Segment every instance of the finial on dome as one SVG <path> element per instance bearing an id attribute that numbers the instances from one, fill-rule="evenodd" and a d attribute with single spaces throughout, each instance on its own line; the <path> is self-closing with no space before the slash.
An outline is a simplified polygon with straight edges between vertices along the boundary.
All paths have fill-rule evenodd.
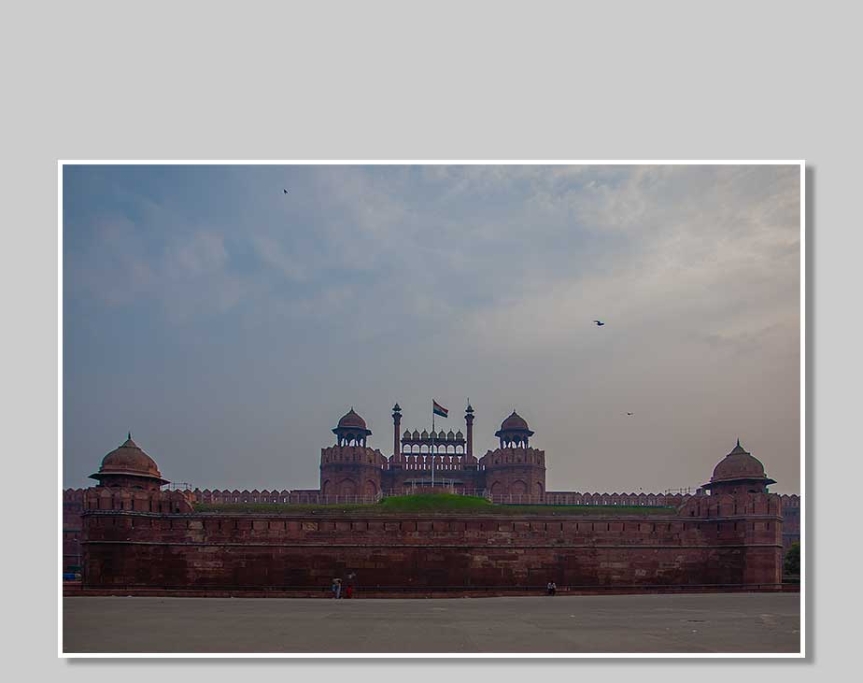
<path id="1" fill-rule="evenodd" d="M 128 431 L 127 440 L 131 440 L 131 434 L 130 430 Z"/>
<path id="2" fill-rule="evenodd" d="M 737 447 L 740 448 L 741 446 L 739 436 L 737 439 Z"/>

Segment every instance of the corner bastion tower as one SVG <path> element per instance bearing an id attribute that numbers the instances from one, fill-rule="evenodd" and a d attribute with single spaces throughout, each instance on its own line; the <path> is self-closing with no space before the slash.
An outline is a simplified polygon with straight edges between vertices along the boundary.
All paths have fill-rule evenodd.
<path id="1" fill-rule="evenodd" d="M 132 510 L 142 512 L 165 512 L 184 513 L 192 511 L 191 495 L 184 491 L 163 490 L 162 487 L 171 482 L 163 478 L 156 462 L 133 441 L 130 432 L 126 441 L 103 458 L 99 471 L 89 476 L 98 481 L 98 486 L 84 490 L 82 510 Z"/>
<path id="2" fill-rule="evenodd" d="M 125 488 L 136 490 L 157 491 L 164 485 L 170 483 L 163 478 L 155 461 L 140 448 L 132 439 L 130 432 L 126 441 L 104 457 L 98 472 L 90 475 L 91 479 L 96 479 L 101 487 L 116 488 Z"/>
<path id="3" fill-rule="evenodd" d="M 743 449 L 738 438 L 735 448 L 729 453 L 715 467 L 710 482 L 703 485 L 704 489 L 709 490 L 712 495 L 733 494 L 746 494 L 768 493 L 768 486 L 777 482 L 766 476 L 764 466 L 759 460 Z"/>

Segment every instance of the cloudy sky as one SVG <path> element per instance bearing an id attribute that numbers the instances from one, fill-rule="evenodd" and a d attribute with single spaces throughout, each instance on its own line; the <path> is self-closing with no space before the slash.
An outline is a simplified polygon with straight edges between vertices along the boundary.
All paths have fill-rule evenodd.
<path id="1" fill-rule="evenodd" d="M 655 492 L 701 485 L 737 440 L 763 462 L 777 493 L 800 492 L 800 170 L 795 166 L 65 166 L 63 176 L 63 484 L 70 487 L 89 486 L 103 456 L 124 441 L 127 431 L 155 459 L 167 480 L 211 488 L 317 488 L 320 449 L 335 442 L 331 428 L 352 405 L 373 432 L 368 444 L 392 454 L 392 404 L 403 407 L 402 428 L 430 428 L 432 397 L 451 411 L 439 426 L 461 429 L 468 396 L 475 410 L 475 454 L 497 446 L 493 433 L 514 408 L 536 432 L 532 444 L 546 451 L 548 490 Z"/>

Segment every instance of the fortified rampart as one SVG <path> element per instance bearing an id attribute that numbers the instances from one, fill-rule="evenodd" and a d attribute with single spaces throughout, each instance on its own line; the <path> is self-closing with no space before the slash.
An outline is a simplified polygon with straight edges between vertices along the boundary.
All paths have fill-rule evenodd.
<path id="1" fill-rule="evenodd" d="M 770 494 L 763 464 L 738 445 L 716 465 L 711 478 L 694 493 L 598 493 L 545 491 L 546 453 L 529 445 L 534 432 L 514 410 L 497 431 L 501 446 L 478 459 L 473 456 L 473 410 L 469 405 L 465 417 L 467 433 L 405 431 L 399 443 L 400 408 L 393 409 L 393 455 L 388 457 L 366 445 L 370 430 L 352 408 L 335 427 L 336 445 L 321 449 L 321 488 L 312 490 L 167 489 L 157 464 L 130 439 L 103 458 L 94 488 L 66 490 L 63 497 L 63 572 L 80 572 L 87 587 L 150 586 L 209 589 L 321 587 L 343 572 L 358 573 L 365 582 L 392 587 L 539 586 L 550 580 L 573 586 L 648 586 L 681 585 L 771 586 L 780 584 L 783 552 L 800 538 L 800 496 Z M 498 506 L 493 513 L 393 515 L 374 509 L 327 507 L 340 503 L 374 503 L 386 496 L 430 492 L 484 495 Z M 206 505 L 257 505 L 254 512 L 207 511 Z M 550 506 L 533 515 L 518 505 Z M 315 510 L 283 509 L 287 504 L 316 506 Z M 578 513 L 554 506 L 580 506 Z"/>
<path id="2" fill-rule="evenodd" d="M 510 586 L 541 587 L 549 580 L 572 587 L 693 585 L 778 587 L 781 582 L 782 529 L 779 497 L 770 493 L 733 496 L 696 496 L 672 515 L 476 515 L 406 514 L 402 515 L 316 514 L 145 513 L 128 510 L 90 510 L 83 515 L 86 540 L 83 544 L 84 588 L 138 587 L 211 590 L 223 589 L 327 587 L 334 576 L 356 573 L 358 585 L 371 587 Z"/>
<path id="3" fill-rule="evenodd" d="M 321 505 L 343 502 L 372 502 L 364 499 L 339 499 L 323 497 L 318 490 L 269 491 L 247 490 L 194 489 L 191 494 L 194 501 L 211 504 L 298 504 Z M 549 505 L 592 505 L 602 507 L 601 518 L 607 522 L 608 509 L 617 506 L 668 506 L 679 507 L 694 496 L 687 494 L 603 493 L 561 492 L 546 493 L 545 503 Z M 63 494 L 63 572 L 78 572 L 81 565 L 81 541 L 83 529 L 84 494 L 90 489 L 66 489 Z M 787 552 L 792 543 L 800 541 L 800 496 L 795 494 L 773 494 L 778 499 L 782 522 L 782 538 L 783 552 Z M 115 502 L 119 507 L 130 505 L 124 498 L 116 497 Z M 513 515 L 517 516 L 519 499 L 513 499 Z M 577 523 L 584 523 L 588 518 L 581 515 L 577 518 Z M 530 517 L 531 522 L 536 522 L 538 518 Z M 505 504 L 510 501 L 496 501 Z"/>

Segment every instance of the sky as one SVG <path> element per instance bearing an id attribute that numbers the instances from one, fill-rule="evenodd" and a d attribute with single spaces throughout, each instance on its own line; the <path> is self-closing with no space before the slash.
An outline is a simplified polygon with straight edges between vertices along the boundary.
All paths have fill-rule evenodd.
<path id="1" fill-rule="evenodd" d="M 548 491 L 660 492 L 701 486 L 737 441 L 763 463 L 776 493 L 800 493 L 801 279 L 800 168 L 794 165 L 66 165 L 62 172 L 62 486 L 89 487 L 103 457 L 131 435 L 170 480 L 202 488 L 317 489 L 321 448 L 335 444 L 332 428 L 352 406 L 372 431 L 368 445 L 392 455 L 392 404 L 402 406 L 402 429 L 430 429 L 432 398 L 450 410 L 435 426 L 463 430 L 468 398 L 475 411 L 474 455 L 497 447 L 494 432 L 514 409 L 530 423 L 533 446 L 546 452 Z"/>

